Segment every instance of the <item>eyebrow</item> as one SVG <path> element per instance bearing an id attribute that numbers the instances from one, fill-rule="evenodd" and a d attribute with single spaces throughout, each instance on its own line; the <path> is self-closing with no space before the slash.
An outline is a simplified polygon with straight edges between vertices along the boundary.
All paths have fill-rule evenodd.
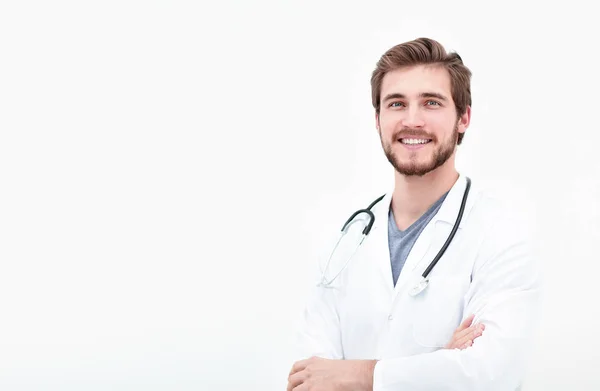
<path id="1" fill-rule="evenodd" d="M 432 92 L 424 92 L 419 95 L 419 98 L 435 98 L 446 102 L 449 100 L 443 95 L 438 93 Z M 406 99 L 406 95 L 399 93 L 393 93 L 386 95 L 383 101 L 387 101 L 393 99 Z"/>

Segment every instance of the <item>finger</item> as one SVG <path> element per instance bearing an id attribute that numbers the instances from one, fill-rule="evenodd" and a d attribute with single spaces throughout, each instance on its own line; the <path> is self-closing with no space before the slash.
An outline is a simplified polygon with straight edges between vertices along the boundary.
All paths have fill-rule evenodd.
<path id="1" fill-rule="evenodd" d="M 292 389 L 291 391 L 309 391 L 309 387 L 307 383 L 303 383 Z"/>
<path id="2" fill-rule="evenodd" d="M 483 331 L 483 325 L 477 325 L 469 328 L 463 331 L 460 336 L 456 338 L 456 342 L 452 345 L 458 346 L 462 346 L 468 341 L 474 342 L 474 340 L 482 335 Z"/>
<path id="3" fill-rule="evenodd" d="M 462 339 L 462 338 L 465 334 L 463 333 L 468 333 L 469 327 L 471 327 L 472 322 L 475 316 L 476 315 L 472 314 L 465 319 L 454 332 L 451 339 L 446 346 L 446 348 L 452 349 L 453 348 L 460 348 L 454 343 L 458 339 Z"/>
<path id="4" fill-rule="evenodd" d="M 289 374 L 290 376 L 295 373 L 301 371 L 306 368 L 306 367 L 311 359 L 304 359 L 306 360 L 301 360 L 294 363 Z"/>
<path id="5" fill-rule="evenodd" d="M 476 333 L 477 327 L 472 325 L 471 327 L 455 333 L 451 340 L 448 344 L 448 348 L 461 348 L 466 341 L 473 339 Z"/>
<path id="6" fill-rule="evenodd" d="M 456 333 L 455 334 L 450 342 L 450 346 L 458 348 L 461 347 L 470 337 L 473 333 L 473 331 L 477 329 L 473 326 Z"/>
<path id="7" fill-rule="evenodd" d="M 475 315 L 473 314 L 469 316 L 460 324 L 456 331 L 459 332 L 466 329 L 471 326 L 472 322 L 474 319 Z"/>
<path id="8" fill-rule="evenodd" d="M 452 345 L 453 348 L 457 348 L 461 349 L 464 348 L 465 345 L 469 343 L 472 343 L 474 339 L 471 335 L 467 335 L 467 336 L 455 341 Z"/>
<path id="9" fill-rule="evenodd" d="M 464 344 L 472 339 L 468 337 L 464 337 L 459 339 L 454 339 L 448 343 L 447 348 L 450 349 L 462 349 Z"/>
<path id="10" fill-rule="evenodd" d="M 288 378 L 288 384 L 287 391 L 291 391 L 295 389 L 297 387 L 305 382 L 307 378 L 307 372 L 305 371 L 300 371 L 295 373 Z"/>
<path id="11" fill-rule="evenodd" d="M 462 339 L 465 337 L 470 336 L 472 337 L 476 335 L 476 334 L 480 336 L 483 331 L 483 324 L 479 324 L 477 325 L 473 325 L 468 328 L 464 330 L 463 330 L 455 335 L 455 339 L 458 340 Z"/>

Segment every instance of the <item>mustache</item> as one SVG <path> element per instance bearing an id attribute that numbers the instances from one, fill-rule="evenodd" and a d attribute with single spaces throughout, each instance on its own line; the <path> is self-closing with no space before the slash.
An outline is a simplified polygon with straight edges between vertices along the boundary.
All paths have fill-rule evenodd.
<path id="1" fill-rule="evenodd" d="M 436 140 L 434 135 L 421 130 L 406 128 L 404 128 L 394 133 L 393 139 L 398 140 L 402 138 L 409 138 L 430 139 L 434 141 Z"/>

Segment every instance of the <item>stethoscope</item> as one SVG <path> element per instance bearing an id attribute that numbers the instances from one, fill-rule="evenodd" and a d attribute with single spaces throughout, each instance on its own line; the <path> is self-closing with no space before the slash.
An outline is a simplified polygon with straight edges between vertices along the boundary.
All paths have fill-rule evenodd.
<path id="1" fill-rule="evenodd" d="M 384 194 L 375 200 L 365 209 L 358 210 L 351 215 L 342 227 L 340 236 L 329 256 L 325 269 L 322 272 L 321 281 L 316 285 L 322 287 L 330 287 L 337 278 L 346 268 L 353 257 L 369 234 L 374 223 L 375 217 L 371 209 L 386 196 Z M 362 231 L 362 235 L 358 244 L 351 255 L 346 261 L 344 265 L 332 279 L 326 280 L 326 274 L 331 260 L 338 246 L 351 224 L 358 220 L 354 220 L 360 213 L 364 213 L 368 215 L 368 222 Z M 415 296 L 421 293 L 429 284 L 428 276 L 453 240 L 462 218 L 471 184 L 470 178 L 466 177 L 467 184 L 465 189 L 457 218 L 452 230 L 445 243 L 423 273 L 420 279 L 408 292 L 411 296 Z"/>

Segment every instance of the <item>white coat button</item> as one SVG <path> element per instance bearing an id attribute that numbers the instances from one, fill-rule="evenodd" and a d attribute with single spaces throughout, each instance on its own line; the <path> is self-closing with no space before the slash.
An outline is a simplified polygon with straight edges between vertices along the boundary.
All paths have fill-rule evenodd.
<path id="1" fill-rule="evenodd" d="M 390 314 L 388 317 L 388 320 L 391 320 L 389 321 L 393 320 L 393 315 Z"/>

